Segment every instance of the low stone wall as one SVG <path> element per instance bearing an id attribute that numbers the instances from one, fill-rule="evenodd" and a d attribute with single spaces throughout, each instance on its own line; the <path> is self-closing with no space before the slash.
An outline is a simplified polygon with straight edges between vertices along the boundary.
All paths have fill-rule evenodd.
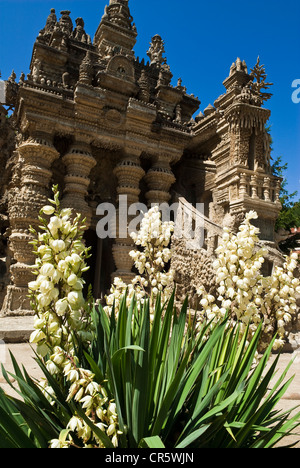
<path id="1" fill-rule="evenodd" d="M 215 275 L 212 266 L 215 257 L 212 256 L 204 249 L 191 250 L 186 248 L 186 241 L 183 239 L 172 239 L 172 254 L 171 267 L 175 272 L 176 294 L 177 301 L 182 303 L 188 295 L 189 299 L 189 306 L 193 309 L 197 309 L 197 304 L 198 298 L 196 292 L 201 286 L 205 287 L 207 292 L 214 294 L 216 290 Z"/>

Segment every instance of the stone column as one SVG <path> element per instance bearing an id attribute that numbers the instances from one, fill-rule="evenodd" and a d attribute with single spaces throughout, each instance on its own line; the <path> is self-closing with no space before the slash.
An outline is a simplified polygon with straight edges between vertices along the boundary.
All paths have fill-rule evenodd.
<path id="1" fill-rule="evenodd" d="M 259 198 L 258 193 L 258 180 L 256 175 L 252 175 L 254 176 L 251 176 L 251 183 L 250 181 L 251 187 L 251 195 L 252 199 L 257 199 Z"/>
<path id="2" fill-rule="evenodd" d="M 41 134 L 37 134 L 20 145 L 18 149 L 18 161 L 19 185 L 10 191 L 8 206 L 10 225 L 10 232 L 9 243 L 10 248 L 13 253 L 16 263 L 11 265 L 11 273 L 12 285 L 8 286 L 6 297 L 3 304 L 2 314 L 7 315 L 28 315 L 32 313 L 27 295 L 28 295 L 28 282 L 33 279 L 32 271 L 35 260 L 35 256 L 32 251 L 33 248 L 29 241 L 33 239 L 28 227 L 38 228 L 38 219 L 39 211 L 43 205 L 48 204 L 47 199 L 51 195 L 50 188 L 50 183 L 52 175 L 51 169 L 52 163 L 60 156 L 49 137 Z"/>
<path id="3" fill-rule="evenodd" d="M 145 173 L 140 164 L 140 151 L 134 148 L 126 149 L 126 153 L 125 155 L 115 169 L 114 172 L 118 180 L 118 185 L 117 192 L 119 199 L 117 202 L 117 236 L 116 241 L 113 247 L 113 255 L 116 267 L 116 271 L 113 275 L 113 280 L 115 277 L 119 277 L 128 285 L 135 276 L 132 271 L 133 261 L 129 255 L 129 252 L 134 248 L 134 244 L 128 233 L 120 233 L 119 226 L 119 218 L 120 210 L 124 210 L 132 204 L 139 202 L 140 188 L 140 182 Z M 122 200 L 122 196 L 127 196 L 127 201 L 124 199 L 124 206 L 119 206 L 119 200 Z M 130 222 L 130 218 L 128 217 L 128 222 Z"/>
<path id="4" fill-rule="evenodd" d="M 275 185 L 275 201 L 279 206 L 281 205 L 280 198 L 281 184 L 281 180 L 276 180 Z"/>
<path id="5" fill-rule="evenodd" d="M 91 153 L 90 145 L 84 142 L 77 142 L 72 145 L 68 153 L 63 156 L 63 161 L 66 167 L 65 184 L 64 193 L 62 201 L 62 206 L 66 208 L 73 208 L 75 214 L 80 213 L 84 219 L 85 217 L 87 229 L 90 225 L 92 216 L 92 210 L 86 200 L 86 195 L 87 195 L 90 182 L 89 176 L 92 169 L 96 164 L 96 161 Z"/>
<path id="6" fill-rule="evenodd" d="M 146 194 L 146 196 L 149 205 L 154 204 L 168 203 L 171 197 L 170 193 L 170 189 L 172 185 L 176 180 L 174 175 L 170 167 L 170 160 L 169 155 L 163 154 L 159 156 L 145 176 L 145 180 L 148 186 L 149 190 Z"/>
<path id="7" fill-rule="evenodd" d="M 247 176 L 245 173 L 241 173 L 243 174 L 240 174 L 239 194 L 239 197 L 242 198 L 243 198 L 248 195 L 247 186 Z"/>
<path id="8" fill-rule="evenodd" d="M 265 177 L 264 179 L 263 188 L 264 196 L 264 200 L 269 202 L 271 201 L 270 194 L 270 183 L 271 185 L 270 177 Z"/>

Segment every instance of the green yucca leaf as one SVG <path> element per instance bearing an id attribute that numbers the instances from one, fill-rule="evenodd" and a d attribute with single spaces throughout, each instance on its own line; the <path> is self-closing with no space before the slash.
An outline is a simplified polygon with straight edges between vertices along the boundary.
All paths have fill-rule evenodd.
<path id="1" fill-rule="evenodd" d="M 148 437 L 141 440 L 139 444 L 139 448 L 159 449 L 165 449 L 165 446 L 161 440 L 158 436 L 154 436 L 152 437 Z"/>
<path id="2" fill-rule="evenodd" d="M 0 431 L 6 442 L 11 448 L 37 448 L 34 442 L 23 429 L 18 423 L 16 419 L 13 414 L 9 414 L 9 413 L 5 411 L 0 407 Z"/>

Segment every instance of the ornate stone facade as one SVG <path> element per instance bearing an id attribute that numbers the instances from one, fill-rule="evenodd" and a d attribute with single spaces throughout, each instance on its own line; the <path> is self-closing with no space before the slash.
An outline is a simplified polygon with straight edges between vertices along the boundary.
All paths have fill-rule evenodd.
<path id="1" fill-rule="evenodd" d="M 15 73 L 7 80 L 7 104 L 14 110 L 11 119 L 5 119 L 5 109 L 1 107 L 0 157 L 3 161 L 1 203 L 1 279 L 0 306 L 4 315 L 15 315 L 31 313 L 26 297 L 26 286 L 31 274 L 31 266 L 34 260 L 28 242 L 31 237 L 27 227 L 36 224 L 39 210 L 51 192 L 51 185 L 58 184 L 63 197 L 63 204 L 81 212 L 87 219 L 86 241 L 94 248 L 90 281 L 98 298 L 105 293 L 113 276 L 120 275 L 128 282 L 132 277 L 132 263 L 128 253 L 132 246 L 129 238 L 98 239 L 96 235 L 97 205 L 106 202 L 118 204 L 118 195 L 127 195 L 129 204 L 141 201 L 148 204 L 176 201 L 181 196 L 191 204 L 204 203 L 206 218 L 217 225 L 236 226 L 249 209 L 257 210 L 263 240 L 274 242 L 274 225 L 280 208 L 279 197 L 280 181 L 271 174 L 269 140 L 265 127 L 271 113 L 262 106 L 270 96 L 264 68 L 258 62 L 249 74 L 246 64 L 239 59 L 230 66 L 229 77 L 224 81 L 225 93 L 194 118 L 201 103 L 193 94 L 188 94 L 180 79 L 173 85 L 173 77 L 165 55 L 164 40 L 158 35 L 154 36 L 147 52 L 150 62 L 136 58 L 133 49 L 137 39 L 137 31 L 126 0 L 110 0 L 93 39 L 86 33 L 83 18 L 77 18 L 74 25 L 69 11 L 61 11 L 59 20 L 53 8 L 35 42 L 28 77 L 22 76 L 17 84 Z M 202 264 L 209 264 L 209 253 L 202 253 Z M 214 236 L 208 236 L 207 243 L 212 251 Z"/>

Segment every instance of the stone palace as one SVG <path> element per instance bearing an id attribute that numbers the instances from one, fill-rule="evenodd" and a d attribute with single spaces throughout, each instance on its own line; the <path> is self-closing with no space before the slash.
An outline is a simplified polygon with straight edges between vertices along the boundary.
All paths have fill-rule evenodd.
<path id="1" fill-rule="evenodd" d="M 88 280 L 93 286 L 95 297 L 103 297 L 116 274 L 128 282 L 132 277 L 132 260 L 127 253 L 133 248 L 131 238 L 99 239 L 96 234 L 97 206 L 105 202 L 117 204 L 119 195 L 127 195 L 129 204 L 140 201 L 146 204 L 179 202 L 195 218 L 199 215 L 194 208 L 197 202 L 204 204 L 205 241 L 201 250 L 186 250 L 184 242 L 174 241 L 173 263 L 177 280 L 183 294 L 196 288 L 199 282 L 209 283 L 211 279 L 211 259 L 223 226 L 237 228 L 246 212 L 254 209 L 259 215 L 257 222 L 261 232 L 261 240 L 270 248 L 270 259 L 265 266 L 271 271 L 273 263 L 281 260 L 274 238 L 274 225 L 281 208 L 279 197 L 281 180 L 272 175 L 270 160 L 270 137 L 266 128 L 271 111 L 264 107 L 271 95 L 264 66 L 259 61 L 250 68 L 238 57 L 224 72 L 224 93 L 199 114 L 200 100 L 188 92 L 180 78 L 174 82 L 172 72 L 165 56 L 164 41 L 160 35 L 153 35 L 147 54 L 149 61 L 135 57 L 134 48 L 138 35 L 127 0 L 109 0 L 93 39 L 86 31 L 83 19 L 71 20 L 70 11 L 60 11 L 60 17 L 53 8 L 34 43 L 29 75 L 17 78 L 14 71 L 6 81 L 6 100 L 0 108 L 0 290 L 0 306 L 2 316 L 31 315 L 27 288 L 35 258 L 28 243 L 32 238 L 28 228 L 38 226 L 38 212 L 51 194 L 53 183 L 59 186 L 63 206 L 72 208 L 87 218 L 86 242 L 92 246 L 93 257 Z M 8 119 L 8 107 L 12 112 Z"/>

